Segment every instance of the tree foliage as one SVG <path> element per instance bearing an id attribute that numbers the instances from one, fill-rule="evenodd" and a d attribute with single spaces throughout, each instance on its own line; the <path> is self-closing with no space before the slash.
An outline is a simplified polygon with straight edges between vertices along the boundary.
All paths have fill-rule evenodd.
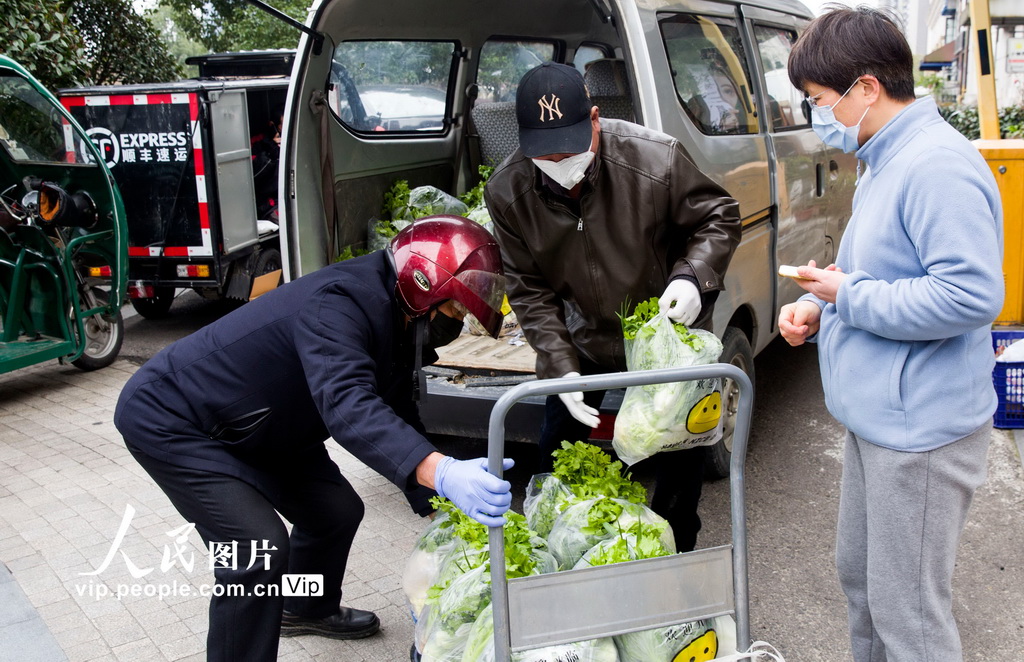
<path id="1" fill-rule="evenodd" d="M 91 84 L 139 83 L 173 80 L 183 75 L 181 69 L 167 52 L 160 37 L 149 21 L 135 12 L 129 0 L 61 0 L 54 2 L 39 0 L 4 0 L 5 11 L 0 20 L 6 23 L 3 51 L 24 66 L 49 89 Z"/>
<path id="2" fill-rule="evenodd" d="M 23 65 L 47 87 L 51 89 L 87 82 L 88 77 L 82 58 L 84 43 L 77 30 L 70 26 L 68 14 L 58 5 L 40 0 L 5 0 L 6 11 L 0 20 L 4 22 L 4 38 L 3 52 Z"/>
<path id="3" fill-rule="evenodd" d="M 297 48 L 300 32 L 293 27 L 242 0 L 162 0 L 162 5 L 170 7 L 175 24 L 189 38 L 201 43 L 212 52 L 285 48 Z M 309 0 L 268 0 L 267 4 L 301 22 L 305 22 Z"/>
<path id="4" fill-rule="evenodd" d="M 178 79 L 183 73 L 167 50 L 158 32 L 149 20 L 134 11 L 130 0 L 63 0 L 62 4 L 71 9 L 71 16 L 85 44 L 85 60 L 88 64 L 90 77 L 96 84 L 117 83 L 125 84 L 159 82 Z"/>

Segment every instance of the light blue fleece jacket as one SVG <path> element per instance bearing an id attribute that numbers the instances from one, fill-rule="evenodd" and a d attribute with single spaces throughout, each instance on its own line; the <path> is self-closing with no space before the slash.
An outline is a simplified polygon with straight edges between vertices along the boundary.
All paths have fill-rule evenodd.
<path id="1" fill-rule="evenodd" d="M 821 327 L 817 337 L 821 373 L 827 407 L 833 416 L 863 440 L 900 451 L 927 451 L 958 440 L 990 421 L 998 401 L 992 383 L 994 356 L 989 331 L 1003 304 L 1002 245 L 1002 215 L 999 191 L 987 163 L 974 146 L 941 118 L 931 96 L 908 105 L 855 153 L 868 167 L 855 192 L 852 218 L 841 241 L 836 263 L 847 275 L 832 305 L 806 295 L 822 308 Z"/>

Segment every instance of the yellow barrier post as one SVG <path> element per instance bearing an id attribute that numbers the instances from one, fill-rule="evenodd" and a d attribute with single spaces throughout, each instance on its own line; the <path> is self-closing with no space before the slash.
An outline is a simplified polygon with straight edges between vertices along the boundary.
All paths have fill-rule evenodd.
<path id="1" fill-rule="evenodd" d="M 989 140 L 982 139 L 973 142 L 989 164 L 999 186 L 1003 205 L 1004 251 L 1003 269 L 1006 292 L 1004 307 L 995 323 L 999 325 L 1024 325 L 1024 140 L 1015 139 Z"/>

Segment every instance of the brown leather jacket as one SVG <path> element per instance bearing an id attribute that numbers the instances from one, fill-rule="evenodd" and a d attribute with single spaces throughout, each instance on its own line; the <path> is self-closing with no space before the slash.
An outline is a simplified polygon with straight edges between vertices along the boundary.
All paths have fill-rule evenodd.
<path id="1" fill-rule="evenodd" d="M 544 183 L 540 171 L 518 150 L 494 170 L 485 189 L 485 199 L 501 249 L 508 283 L 508 297 L 527 338 L 538 354 L 536 369 L 539 378 L 554 378 L 579 369 L 580 354 L 612 372 L 626 370 L 619 312 L 651 297 L 660 297 L 670 279 L 681 276 L 695 277 L 705 304 L 694 327 L 710 328 L 714 300 L 723 286 L 724 274 L 742 233 L 737 202 L 690 163 L 678 141 L 668 135 L 626 122 L 601 118 L 600 142 L 595 161 L 582 185 L 578 216 L 566 199 L 553 193 Z"/>

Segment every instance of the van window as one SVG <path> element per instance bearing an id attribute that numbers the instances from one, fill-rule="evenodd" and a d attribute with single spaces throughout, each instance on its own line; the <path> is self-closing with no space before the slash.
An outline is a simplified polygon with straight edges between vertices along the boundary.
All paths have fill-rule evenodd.
<path id="1" fill-rule="evenodd" d="M 443 132 L 446 127 L 448 87 L 452 64 L 452 55 L 457 45 L 453 42 L 382 41 L 347 41 L 339 44 L 334 51 L 328 93 L 329 105 L 339 120 L 348 127 L 359 132 Z"/>
<path id="2" fill-rule="evenodd" d="M 810 122 L 802 92 L 793 86 L 788 77 L 788 58 L 796 39 L 796 34 L 787 29 L 769 26 L 755 25 L 754 32 L 760 58 L 765 75 L 768 114 L 774 131 L 795 127 L 806 127 Z"/>
<path id="3" fill-rule="evenodd" d="M 757 133 L 759 129 L 754 107 L 746 56 L 736 21 L 730 18 L 710 17 L 682 14 L 659 14 L 659 25 L 674 79 L 677 95 L 686 113 L 703 133 L 712 135 Z"/>
<path id="4" fill-rule="evenodd" d="M 599 59 L 604 59 L 613 57 L 612 50 L 606 47 L 592 44 L 583 44 L 578 47 L 575 53 L 573 61 L 573 65 L 581 74 L 585 74 L 587 66 L 592 61 Z"/>
<path id="5" fill-rule="evenodd" d="M 509 40 L 488 40 L 481 49 L 478 77 L 478 103 L 514 101 L 519 81 L 526 72 L 543 62 L 553 60 L 556 52 L 556 44 L 549 42 Z"/>

